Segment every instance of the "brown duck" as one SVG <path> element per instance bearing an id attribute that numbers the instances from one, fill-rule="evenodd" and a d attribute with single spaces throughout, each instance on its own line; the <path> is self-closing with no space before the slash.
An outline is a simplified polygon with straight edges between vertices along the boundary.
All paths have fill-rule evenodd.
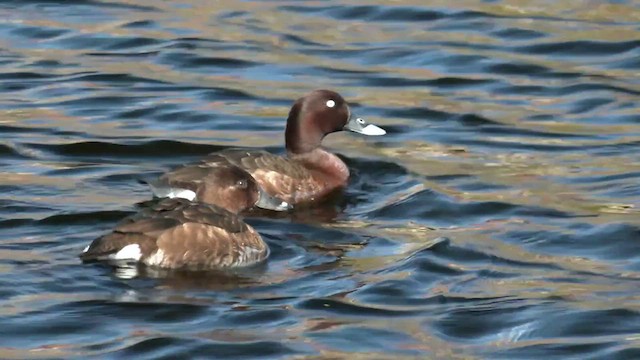
<path id="1" fill-rule="evenodd" d="M 265 260 L 269 253 L 269 248 L 256 231 L 236 214 L 255 205 L 273 209 L 287 210 L 290 206 L 281 200 L 264 195 L 254 179 L 245 171 L 234 166 L 226 165 L 211 168 L 195 189 L 206 192 L 201 196 L 211 204 L 196 203 L 180 198 L 167 198 L 125 219 L 110 233 L 95 239 L 79 256 L 84 261 L 106 260 L 121 263 L 137 262 L 150 266 L 175 269 L 207 270 L 249 266 Z M 206 191 L 214 187 L 216 191 Z"/>
<path id="2" fill-rule="evenodd" d="M 349 170 L 346 165 L 340 158 L 321 147 L 322 140 L 328 134 L 344 130 L 348 130 L 367 135 L 384 135 L 386 131 L 353 115 L 346 101 L 338 93 L 328 90 L 317 90 L 295 101 L 289 113 L 285 134 L 286 156 L 280 156 L 265 151 L 255 150 L 230 149 L 210 154 L 198 163 L 184 166 L 163 175 L 151 187 L 157 197 L 179 197 L 206 202 L 215 188 L 203 189 L 200 184 L 205 183 L 211 169 L 220 166 L 235 165 L 249 172 L 263 190 L 272 196 L 280 198 L 290 204 L 309 203 L 321 199 L 328 194 L 346 185 L 350 175 Z"/>

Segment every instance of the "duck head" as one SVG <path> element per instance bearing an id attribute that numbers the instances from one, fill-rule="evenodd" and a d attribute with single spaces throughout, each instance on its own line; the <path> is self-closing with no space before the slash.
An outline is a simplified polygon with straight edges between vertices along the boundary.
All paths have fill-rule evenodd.
<path id="1" fill-rule="evenodd" d="M 201 186 L 197 194 L 197 200 L 203 202 L 217 205 L 237 214 L 254 206 L 266 209 L 278 211 L 286 211 L 292 209 L 292 206 L 286 202 L 265 192 L 248 172 L 236 166 L 222 166 L 213 170 L 215 172 L 205 178 L 205 186 Z"/>
<path id="2" fill-rule="evenodd" d="M 293 105 L 289 113 L 285 135 L 286 148 L 289 153 L 298 154 L 309 152 L 320 146 L 323 139 L 327 134 L 340 131 L 347 130 L 366 135 L 376 136 L 386 134 L 385 130 L 373 124 L 369 124 L 363 119 L 352 114 L 348 104 L 339 93 L 329 90 L 316 90 L 297 100 Z"/>

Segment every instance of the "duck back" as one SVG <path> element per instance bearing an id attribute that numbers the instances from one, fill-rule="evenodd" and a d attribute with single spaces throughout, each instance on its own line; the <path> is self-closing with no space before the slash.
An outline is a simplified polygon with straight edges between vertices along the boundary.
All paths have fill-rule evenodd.
<path id="1" fill-rule="evenodd" d="M 198 270 L 249 266 L 266 259 L 269 253 L 268 247 L 255 230 L 235 214 L 213 205 L 193 203 L 183 199 L 164 199 L 153 206 L 125 219 L 110 233 L 95 239 L 79 257 L 84 261 L 108 260 L 143 263 L 147 265 L 173 269 L 184 268 Z"/>
<path id="2" fill-rule="evenodd" d="M 249 151 L 238 149 L 231 149 L 211 154 L 204 158 L 201 164 L 208 166 L 218 166 L 225 163 L 229 163 L 245 169 L 255 179 L 259 186 L 271 195 L 280 198 L 289 203 L 296 204 L 314 201 L 346 185 L 349 177 L 349 171 L 346 165 L 337 156 L 319 148 L 312 152 L 298 155 L 281 156 L 264 151 Z"/>

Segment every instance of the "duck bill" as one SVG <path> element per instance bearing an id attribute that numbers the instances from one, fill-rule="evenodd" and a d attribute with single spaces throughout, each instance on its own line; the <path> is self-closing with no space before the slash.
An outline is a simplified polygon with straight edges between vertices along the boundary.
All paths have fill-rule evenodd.
<path id="1" fill-rule="evenodd" d="M 367 123 L 364 119 L 354 116 L 352 116 L 347 123 L 343 129 L 351 131 L 358 133 L 371 136 L 378 136 L 387 134 L 385 130 L 373 124 Z"/>
<path id="2" fill-rule="evenodd" d="M 255 205 L 257 207 L 270 210 L 279 211 L 287 211 L 293 209 L 292 205 L 276 197 L 270 195 L 261 189 L 260 188 L 259 194 L 259 198 Z"/>

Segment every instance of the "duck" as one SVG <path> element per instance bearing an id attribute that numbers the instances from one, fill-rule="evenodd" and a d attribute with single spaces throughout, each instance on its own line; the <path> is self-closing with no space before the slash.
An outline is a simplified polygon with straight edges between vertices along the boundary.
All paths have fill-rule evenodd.
<path id="1" fill-rule="evenodd" d="M 191 201 L 180 197 L 173 198 L 165 197 L 148 207 L 122 220 L 112 231 L 93 240 L 79 256 L 83 262 L 106 261 L 121 265 L 142 264 L 147 266 L 168 269 L 205 270 L 247 267 L 263 262 L 269 255 L 269 248 L 257 231 L 245 222 L 239 213 L 256 206 L 282 211 L 289 210 L 291 206 L 282 200 L 266 195 L 260 188 L 255 180 L 245 171 L 235 166 L 228 165 L 210 168 L 197 189 L 205 191 L 213 186 L 217 191 L 209 191 L 201 197 L 209 203 Z"/>
<path id="2" fill-rule="evenodd" d="M 206 202 L 214 188 L 203 189 L 198 186 L 208 177 L 208 169 L 220 166 L 233 165 L 241 168 L 249 173 L 266 193 L 287 203 L 295 206 L 306 203 L 313 203 L 321 200 L 331 193 L 346 186 L 350 176 L 350 172 L 346 164 L 337 156 L 322 147 L 322 140 L 329 134 L 345 130 L 369 136 L 377 136 L 386 134 L 385 130 L 353 114 L 346 100 L 335 91 L 322 89 L 313 91 L 296 100 L 289 111 L 285 131 L 285 140 L 286 156 L 278 155 L 263 150 L 243 149 L 227 149 L 209 154 L 198 162 L 185 165 L 164 174 L 156 180 L 151 189 L 155 196 L 172 198 L 181 197 L 194 201 Z"/>

